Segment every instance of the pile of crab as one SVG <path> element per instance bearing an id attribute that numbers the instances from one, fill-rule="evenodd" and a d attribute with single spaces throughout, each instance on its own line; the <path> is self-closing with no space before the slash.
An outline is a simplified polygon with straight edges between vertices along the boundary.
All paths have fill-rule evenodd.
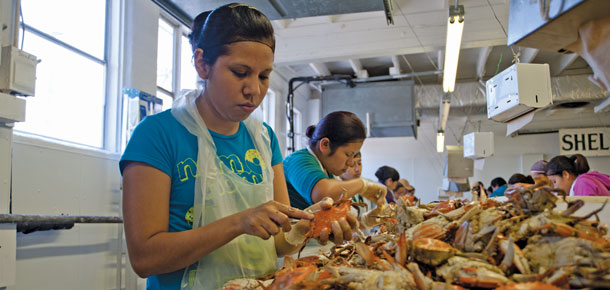
<path id="1" fill-rule="evenodd" d="M 567 202 L 567 209 L 562 211 L 556 209 L 557 196 L 549 188 L 533 186 L 526 189 L 515 189 L 507 194 L 508 202 L 499 203 L 492 199 L 472 202 L 455 201 L 427 204 L 412 204 L 409 200 L 399 199 L 395 205 L 382 205 L 364 214 L 361 218 L 363 223 L 369 225 L 376 224 L 373 235 L 356 237 L 351 241 L 334 247 L 328 253 L 296 259 L 286 257 L 283 269 L 259 279 L 243 279 L 232 281 L 225 285 L 227 289 L 460 289 L 468 288 L 509 289 L 610 288 L 610 239 L 605 237 L 607 229 L 597 215 L 605 205 L 586 216 L 575 216 L 574 212 L 584 205 L 581 201 Z M 343 201 L 338 207 L 346 208 Z"/>

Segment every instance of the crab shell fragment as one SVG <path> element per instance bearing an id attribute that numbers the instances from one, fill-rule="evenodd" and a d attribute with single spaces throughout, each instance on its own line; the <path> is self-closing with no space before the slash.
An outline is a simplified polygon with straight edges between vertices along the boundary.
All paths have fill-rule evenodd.
<path id="1" fill-rule="evenodd" d="M 540 282 L 530 282 L 528 283 L 515 283 L 506 285 L 496 288 L 496 290 L 557 290 L 562 289 L 553 285 Z"/>
<path id="2" fill-rule="evenodd" d="M 415 259 L 421 262 L 429 265 L 436 266 L 442 263 L 451 257 L 454 256 L 457 250 L 448 244 L 442 241 L 436 239 L 426 238 L 421 238 L 413 241 L 413 250 L 415 255 Z"/>

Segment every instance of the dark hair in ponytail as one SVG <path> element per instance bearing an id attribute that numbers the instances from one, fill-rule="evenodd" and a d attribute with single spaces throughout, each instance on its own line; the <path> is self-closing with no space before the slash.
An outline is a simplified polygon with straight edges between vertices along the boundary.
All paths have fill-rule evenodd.
<path id="1" fill-rule="evenodd" d="M 547 176 L 552 175 L 560 175 L 563 171 L 567 171 L 573 175 L 577 176 L 590 170 L 587 159 L 583 155 L 579 154 L 575 154 L 569 157 L 561 155 L 555 157 L 551 159 L 548 163 L 547 172 Z"/>
<path id="2" fill-rule="evenodd" d="M 261 12 L 255 8 L 244 4 L 233 3 L 221 6 L 210 12 L 206 19 L 200 34 L 197 40 L 197 48 L 203 49 L 203 59 L 208 65 L 213 65 L 219 56 L 225 55 L 229 54 L 228 45 L 240 41 L 252 41 L 261 43 L 267 45 L 274 51 L 275 47 L 275 40 L 273 27 L 268 18 Z"/>
<path id="3" fill-rule="evenodd" d="M 208 16 L 208 15 L 213 11 L 210 10 L 202 12 L 194 18 L 192 24 L 191 29 L 191 33 L 187 36 L 193 52 L 196 50 L 199 42 L 201 32 Z"/>
<path id="4" fill-rule="evenodd" d="M 520 173 L 515 173 L 510 177 L 508 181 L 508 185 L 513 185 L 517 183 L 534 184 L 536 184 L 535 183 L 534 179 L 530 176 L 526 176 Z"/>
<path id="5" fill-rule="evenodd" d="M 309 143 L 310 147 L 314 146 L 323 138 L 327 138 L 330 140 L 331 156 L 337 148 L 351 142 L 359 140 L 364 140 L 366 137 L 365 129 L 361 120 L 354 113 L 343 111 L 337 111 L 328 114 L 319 121 L 317 125 L 318 126 L 312 125 L 307 128 L 305 134 L 310 139 Z"/>
<path id="6" fill-rule="evenodd" d="M 391 178 L 393 182 L 394 181 L 398 181 L 400 178 L 400 176 L 398 172 L 395 168 L 388 166 L 382 166 L 375 172 L 375 176 L 379 179 L 377 180 L 382 183 L 389 178 Z"/>

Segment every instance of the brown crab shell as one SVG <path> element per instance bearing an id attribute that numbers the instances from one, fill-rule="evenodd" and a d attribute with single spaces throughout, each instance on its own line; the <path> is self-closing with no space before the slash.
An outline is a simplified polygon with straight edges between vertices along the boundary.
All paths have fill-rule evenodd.
<path id="1" fill-rule="evenodd" d="M 308 237 L 312 237 L 316 238 L 320 236 L 320 234 L 323 229 L 327 229 L 329 234 L 331 233 L 331 221 L 337 221 L 341 218 L 346 218 L 348 212 L 350 211 L 351 201 L 348 200 L 332 206 L 330 209 L 321 210 L 315 213 L 314 212 L 314 217 L 311 221 L 311 225 L 312 229 L 307 235 Z"/>
<path id="2" fill-rule="evenodd" d="M 457 250 L 448 244 L 442 241 L 436 239 L 426 238 L 421 238 L 413 241 L 413 248 L 415 259 L 421 262 L 429 265 L 436 266 L 444 262 L 451 257 L 454 256 Z"/>

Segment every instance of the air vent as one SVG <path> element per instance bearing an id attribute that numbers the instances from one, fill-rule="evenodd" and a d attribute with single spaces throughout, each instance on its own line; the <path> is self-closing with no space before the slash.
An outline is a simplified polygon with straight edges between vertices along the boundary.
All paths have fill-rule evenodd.
<path id="1" fill-rule="evenodd" d="M 569 102 L 561 103 L 556 106 L 558 108 L 580 108 L 589 105 L 589 102 L 585 101 L 576 101 L 574 102 Z"/>

